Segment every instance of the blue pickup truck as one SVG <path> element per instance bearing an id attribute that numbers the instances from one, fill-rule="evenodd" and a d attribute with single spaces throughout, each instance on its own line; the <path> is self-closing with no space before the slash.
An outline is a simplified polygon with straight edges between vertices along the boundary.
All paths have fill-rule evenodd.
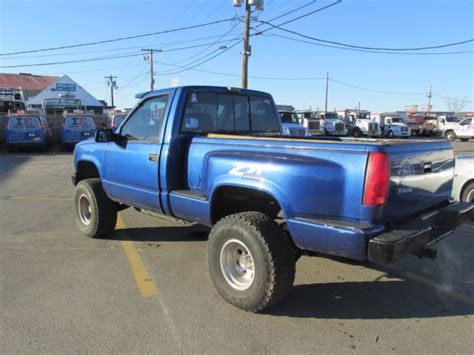
<path id="1" fill-rule="evenodd" d="M 115 133 L 110 129 L 99 129 L 94 138 L 77 144 L 74 153 L 74 205 L 77 224 L 83 235 L 97 237 L 113 233 L 118 211 L 131 206 L 140 211 L 198 223 L 212 227 L 208 242 L 208 265 L 211 278 L 217 290 L 226 301 L 245 310 L 256 312 L 274 305 L 285 297 L 293 286 L 296 260 L 305 251 L 388 264 L 410 253 L 434 258 L 433 244 L 451 233 L 473 214 L 473 204 L 450 202 L 455 157 L 449 142 L 442 140 L 384 140 L 326 137 L 320 138 L 283 136 L 277 109 L 271 96 L 263 92 L 222 87 L 188 86 L 153 91 L 140 95 L 140 101 Z"/>

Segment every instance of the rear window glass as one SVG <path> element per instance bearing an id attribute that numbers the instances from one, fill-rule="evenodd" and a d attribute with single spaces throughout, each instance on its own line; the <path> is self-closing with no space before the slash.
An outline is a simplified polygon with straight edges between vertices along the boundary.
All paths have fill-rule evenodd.
<path id="1" fill-rule="evenodd" d="M 41 127 L 39 118 L 35 117 L 13 117 L 9 119 L 8 124 L 8 129 L 36 129 Z"/>
<path id="2" fill-rule="evenodd" d="M 65 120 L 64 127 L 67 128 L 88 128 L 92 129 L 95 128 L 95 124 L 93 118 L 91 117 L 67 117 Z"/>
<path id="3" fill-rule="evenodd" d="M 181 128 L 183 132 L 265 132 L 271 131 L 280 132 L 279 124 L 271 100 L 266 97 L 229 94 L 223 94 L 200 92 L 197 92 L 188 94 Z"/>

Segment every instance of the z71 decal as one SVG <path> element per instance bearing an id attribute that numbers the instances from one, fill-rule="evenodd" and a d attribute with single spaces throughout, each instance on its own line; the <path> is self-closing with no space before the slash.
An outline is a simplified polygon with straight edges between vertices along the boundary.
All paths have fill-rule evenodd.
<path id="1" fill-rule="evenodd" d="M 264 172 L 272 172 L 278 170 L 277 167 L 270 164 L 243 163 L 242 163 L 238 162 L 233 164 L 234 167 L 228 172 L 229 175 L 238 176 L 244 178 L 252 178 L 261 179 Z"/>

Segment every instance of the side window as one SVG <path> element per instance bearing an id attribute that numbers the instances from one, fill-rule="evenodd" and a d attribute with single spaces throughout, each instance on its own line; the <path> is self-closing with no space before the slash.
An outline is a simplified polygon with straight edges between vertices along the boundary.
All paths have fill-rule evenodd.
<path id="1" fill-rule="evenodd" d="M 270 99 L 266 97 L 254 96 L 250 96 L 251 129 L 253 131 L 279 131 L 280 129 L 278 118 L 275 114 L 273 106 Z"/>
<path id="2" fill-rule="evenodd" d="M 471 125 L 472 119 L 468 119 L 464 120 L 464 121 L 459 124 L 461 125 Z"/>
<path id="3" fill-rule="evenodd" d="M 155 97 L 142 102 L 140 106 L 133 112 L 122 128 L 120 134 L 125 137 L 130 141 L 158 142 L 163 119 L 168 100 L 168 95 Z"/>

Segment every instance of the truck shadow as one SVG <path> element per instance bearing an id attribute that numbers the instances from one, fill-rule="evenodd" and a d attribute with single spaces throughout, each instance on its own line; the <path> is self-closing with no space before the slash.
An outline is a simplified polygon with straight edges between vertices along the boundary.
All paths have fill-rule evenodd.
<path id="1" fill-rule="evenodd" d="M 457 300 L 444 293 L 438 293 L 432 288 L 414 281 L 404 280 L 388 281 L 341 282 L 333 283 L 296 285 L 290 297 L 278 306 L 268 311 L 269 315 L 302 318 L 344 319 L 397 319 L 447 317 L 457 315 L 467 316 L 474 314 L 474 303 Z"/>
<path id="2" fill-rule="evenodd" d="M 117 240 L 139 242 L 177 242 L 181 241 L 198 242 L 206 241 L 210 231 L 205 227 L 198 225 L 190 225 L 188 226 L 151 227 L 145 228 L 129 228 L 116 230 L 112 235 L 103 238 L 109 240 Z"/>

